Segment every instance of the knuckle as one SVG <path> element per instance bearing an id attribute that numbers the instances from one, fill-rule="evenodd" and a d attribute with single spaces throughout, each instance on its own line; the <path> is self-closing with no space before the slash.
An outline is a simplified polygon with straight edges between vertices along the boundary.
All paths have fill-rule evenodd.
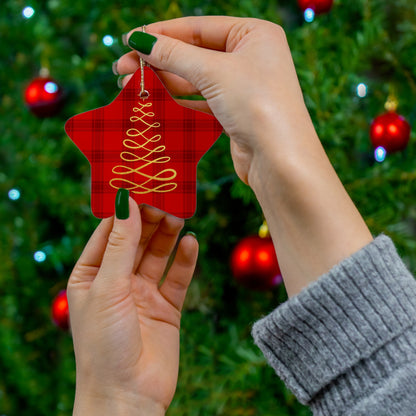
<path id="1" fill-rule="evenodd" d="M 286 35 L 285 31 L 283 27 L 277 24 L 275 24 L 275 30 L 278 36 L 282 39 L 286 41 Z"/>
<path id="2" fill-rule="evenodd" d="M 202 35 L 200 26 L 197 26 L 193 32 L 192 33 L 192 44 L 196 46 L 200 46 L 203 44 L 202 39 Z"/>
<path id="3" fill-rule="evenodd" d="M 114 229 L 113 229 L 110 234 L 108 240 L 108 245 L 111 245 L 118 246 L 123 243 L 124 239 L 124 237 L 121 233 Z"/>
<path id="4" fill-rule="evenodd" d="M 257 22 L 258 26 L 263 32 L 263 33 L 268 35 L 269 37 L 272 33 L 278 39 L 281 41 L 286 41 L 286 34 L 284 28 L 280 25 L 275 23 L 257 19 L 255 19 Z"/>
<path id="5" fill-rule="evenodd" d="M 169 47 L 164 47 L 159 49 L 159 60 L 162 67 L 162 68 L 169 67 L 172 65 L 174 59 L 177 54 L 177 50 L 179 45 L 178 41 L 171 41 L 168 46 Z"/>
<path id="6" fill-rule="evenodd" d="M 275 39 L 279 42 L 283 43 L 287 43 L 286 33 L 284 29 L 281 25 L 269 22 L 269 27 L 270 31 L 269 33 L 274 35 Z"/>
<path id="7" fill-rule="evenodd" d="M 126 245 L 129 245 L 130 241 L 127 239 L 125 235 L 116 229 L 113 229 L 110 234 L 108 238 L 107 249 L 118 249 L 122 247 L 126 247 Z"/>
<path id="8" fill-rule="evenodd" d="M 181 292 L 187 289 L 189 285 L 182 279 L 171 279 L 173 280 L 169 280 L 169 285 L 171 289 L 177 292 Z"/>

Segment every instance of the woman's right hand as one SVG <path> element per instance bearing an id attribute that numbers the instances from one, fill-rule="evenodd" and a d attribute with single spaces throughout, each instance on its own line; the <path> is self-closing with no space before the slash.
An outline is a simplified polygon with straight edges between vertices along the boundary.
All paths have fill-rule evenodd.
<path id="1" fill-rule="evenodd" d="M 305 106 L 291 55 L 283 29 L 278 25 L 258 19 L 217 16 L 188 17 L 146 25 L 146 33 L 156 36 L 157 39 L 149 56 L 135 51 L 126 54 L 119 59 L 116 67 L 119 74 L 132 74 L 139 66 L 139 56 L 154 68 L 170 92 L 174 96 L 183 96 L 201 94 L 207 101 L 176 100 L 182 104 L 195 109 L 213 113 L 231 139 L 231 151 L 236 171 L 240 178 L 246 183 L 250 182 L 250 171 L 256 155 L 260 155 L 274 147 L 279 148 L 279 142 L 286 141 L 291 137 L 309 136 L 315 132 Z M 128 40 L 134 31 L 142 31 L 137 28 L 127 34 Z M 122 83 L 127 83 L 130 77 L 126 76 Z"/>
<path id="2" fill-rule="evenodd" d="M 148 25 L 145 31 L 155 36 L 148 38 L 146 54 L 133 51 L 120 58 L 115 68 L 121 74 L 131 74 L 138 68 L 140 56 L 155 69 L 173 96 L 201 94 L 207 101 L 179 101 L 188 107 L 212 112 L 221 124 L 231 139 L 231 153 L 237 175 L 252 188 L 263 210 L 277 253 L 280 267 L 289 296 L 293 295 L 325 273 L 334 265 L 370 242 L 372 237 L 365 223 L 346 192 L 330 163 L 320 142 L 305 105 L 288 44 L 282 28 L 270 22 L 254 19 L 214 16 L 182 18 Z M 131 47 L 133 32 L 143 30 L 137 27 L 126 36 Z M 140 49 L 140 42 L 135 42 L 135 50 Z"/>

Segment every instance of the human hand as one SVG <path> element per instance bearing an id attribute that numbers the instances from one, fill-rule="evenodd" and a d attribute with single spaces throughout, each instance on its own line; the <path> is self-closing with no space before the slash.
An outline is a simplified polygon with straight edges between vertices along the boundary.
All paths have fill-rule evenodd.
<path id="1" fill-rule="evenodd" d="M 183 18 L 146 25 L 146 33 L 154 35 L 158 38 L 149 55 L 133 51 L 122 56 L 116 64 L 116 69 L 119 74 L 132 74 L 139 66 L 139 56 L 154 67 L 162 81 L 173 96 L 202 95 L 207 101 L 177 100 L 180 104 L 196 109 L 213 113 L 231 138 L 231 152 L 237 174 L 246 183 L 250 183 L 250 173 L 253 163 L 258 155 L 260 165 L 264 164 L 263 155 L 273 148 L 282 148 L 282 142 L 287 149 L 291 141 L 287 138 L 309 136 L 314 130 L 306 109 L 289 48 L 282 28 L 270 22 L 254 19 L 214 16 Z M 138 28 L 126 35 L 129 40 L 134 31 L 140 32 L 142 28 Z M 124 86 L 131 76 L 126 76 L 123 80 Z"/>
<path id="2" fill-rule="evenodd" d="M 121 57 L 115 66 L 119 74 L 131 74 L 139 67 L 139 55 L 154 68 L 173 96 L 202 95 L 207 102 L 178 100 L 181 104 L 200 110 L 212 112 L 231 138 L 231 153 L 237 175 L 251 186 L 263 210 L 277 253 L 286 288 L 290 296 L 297 293 L 337 263 L 370 242 L 372 237 L 365 223 L 343 187 L 324 151 L 305 105 L 288 44 L 282 28 L 270 22 L 254 19 L 214 16 L 182 18 L 148 25 L 144 35 L 139 27 L 127 34 L 128 44 L 141 52 L 132 51 Z"/>
<path id="3" fill-rule="evenodd" d="M 172 400 L 176 388 L 179 357 L 179 331 L 182 305 L 193 273 L 197 257 L 198 245 L 194 237 L 186 236 L 181 239 L 176 254 L 165 279 L 161 281 L 183 224 L 182 220 L 147 206 L 140 207 L 130 197 L 129 202 L 130 216 L 126 219 L 109 218 L 102 221 L 93 234 L 76 265 L 69 279 L 67 291 L 76 361 L 77 375 L 74 415 L 130 415 L 163 415 Z"/>

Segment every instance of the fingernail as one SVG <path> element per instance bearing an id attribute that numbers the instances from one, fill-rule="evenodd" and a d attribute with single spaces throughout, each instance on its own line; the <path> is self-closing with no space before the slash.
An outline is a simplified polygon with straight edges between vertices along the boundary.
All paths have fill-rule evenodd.
<path id="1" fill-rule="evenodd" d="M 128 33 L 123 33 L 121 37 L 122 39 L 122 43 L 126 46 L 128 46 L 127 37 Z"/>
<path id="2" fill-rule="evenodd" d="M 189 235 L 195 238 L 196 239 L 197 238 L 195 233 L 191 231 L 189 231 L 185 233 L 187 234 L 185 235 Z"/>
<path id="3" fill-rule="evenodd" d="M 129 46 L 134 49 L 144 54 L 149 55 L 151 52 L 155 43 L 156 43 L 157 39 L 156 37 L 147 33 L 139 31 L 133 32 L 128 41 Z"/>
<path id="4" fill-rule="evenodd" d="M 126 189 L 120 188 L 117 192 L 115 203 L 116 217 L 123 220 L 128 218 L 129 216 L 129 191 Z"/>
<path id="5" fill-rule="evenodd" d="M 124 76 L 119 76 L 117 79 L 117 85 L 121 90 L 123 87 L 123 80 Z"/>
<path id="6" fill-rule="evenodd" d="M 118 72 L 117 68 L 118 60 L 115 60 L 112 64 L 112 71 L 114 75 L 121 75 Z"/>

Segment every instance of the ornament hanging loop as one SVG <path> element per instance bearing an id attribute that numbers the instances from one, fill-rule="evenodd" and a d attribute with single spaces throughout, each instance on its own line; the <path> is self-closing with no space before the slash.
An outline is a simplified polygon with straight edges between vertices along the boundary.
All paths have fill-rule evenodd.
<path id="1" fill-rule="evenodd" d="M 398 101 L 395 95 L 394 94 L 390 94 L 388 97 L 386 102 L 384 106 L 387 111 L 391 112 L 395 112 L 398 106 Z"/>
<path id="2" fill-rule="evenodd" d="M 389 86 L 389 94 L 384 106 L 386 111 L 390 112 L 394 112 L 396 111 L 399 104 L 396 92 L 396 88 L 391 84 Z"/>
<path id="3" fill-rule="evenodd" d="M 265 219 L 260 227 L 259 226 L 258 234 L 260 238 L 265 238 L 270 237 L 270 234 L 268 226 L 266 221 Z"/>
<path id="4" fill-rule="evenodd" d="M 141 80 L 140 84 L 141 90 L 139 94 L 140 99 L 145 100 L 150 96 L 150 93 L 145 89 L 144 70 L 145 63 L 143 59 L 141 57 L 140 59 L 140 64 L 141 76 Z M 142 28 L 142 32 L 145 33 L 145 24 Z"/>

